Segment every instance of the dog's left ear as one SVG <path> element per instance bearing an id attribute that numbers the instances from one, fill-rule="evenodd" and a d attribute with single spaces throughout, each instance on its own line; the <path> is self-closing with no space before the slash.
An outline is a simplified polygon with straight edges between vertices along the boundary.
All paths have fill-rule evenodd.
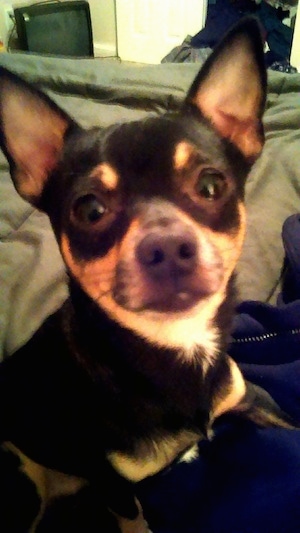
<path id="1" fill-rule="evenodd" d="M 40 198 L 47 180 L 57 163 L 64 143 L 64 138 L 67 131 L 75 123 L 45 95 L 28 84 L 4 68 L 0 68 L 0 144 L 10 164 L 11 174 L 16 188 L 21 196 L 34 205 L 39 205 Z"/>
<path id="2" fill-rule="evenodd" d="M 186 104 L 196 106 L 203 116 L 209 120 L 220 135 L 235 144 L 248 160 L 253 161 L 261 152 L 264 140 L 262 117 L 265 105 L 266 93 L 266 73 L 264 61 L 262 34 L 257 20 L 253 17 L 246 17 L 233 28 L 211 54 L 194 81 L 187 96 Z"/>

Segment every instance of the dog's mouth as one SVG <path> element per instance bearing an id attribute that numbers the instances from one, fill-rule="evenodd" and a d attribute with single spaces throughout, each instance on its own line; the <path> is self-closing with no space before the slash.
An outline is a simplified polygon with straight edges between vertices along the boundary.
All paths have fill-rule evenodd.
<path id="1" fill-rule="evenodd" d="M 137 313 L 148 311 L 160 313 L 177 313 L 184 312 L 193 308 L 217 291 L 222 283 L 222 270 L 220 266 L 208 272 L 201 271 L 183 276 L 178 276 L 175 271 L 167 278 L 154 280 L 147 277 L 136 275 L 126 276 L 121 268 L 116 278 L 116 283 L 113 289 L 112 294 L 114 301 L 120 306 L 127 310 Z"/>
<path id="2" fill-rule="evenodd" d="M 190 291 L 181 291 L 176 293 L 171 294 L 168 299 L 159 299 L 150 303 L 149 304 L 148 308 L 153 310 L 154 309 L 161 312 L 177 312 L 184 311 L 194 306 L 200 299 L 200 295 L 194 292 Z"/>
<path id="3" fill-rule="evenodd" d="M 155 311 L 161 313 L 177 313 L 186 311 L 192 308 L 199 303 L 199 301 L 205 298 L 205 295 L 199 292 L 189 291 L 185 291 L 175 292 L 172 293 L 167 296 L 161 297 L 154 297 L 152 301 L 145 302 L 143 310 Z"/>
<path id="4" fill-rule="evenodd" d="M 203 296 L 189 291 L 181 291 L 177 293 L 174 291 L 164 295 L 157 294 L 152 296 L 148 295 L 148 297 L 142 298 L 136 298 L 132 299 L 124 297 L 122 294 L 114 294 L 114 299 L 117 304 L 124 308 L 133 312 L 154 311 L 161 313 L 168 313 L 185 311 L 195 306 Z"/>

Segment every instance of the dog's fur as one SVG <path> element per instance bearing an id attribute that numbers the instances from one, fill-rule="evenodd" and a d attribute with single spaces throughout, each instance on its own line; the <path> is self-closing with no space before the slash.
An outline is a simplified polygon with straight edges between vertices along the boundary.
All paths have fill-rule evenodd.
<path id="1" fill-rule="evenodd" d="M 289 421 L 267 394 L 244 380 L 236 364 L 226 353 L 234 307 L 234 271 L 243 242 L 245 219 L 243 200 L 245 180 L 263 145 L 262 115 L 265 103 L 266 79 L 260 30 L 255 20 L 249 17 L 233 29 L 211 55 L 195 79 L 180 112 L 146 120 L 85 131 L 44 95 L 4 69 L 0 73 L 1 140 L 16 188 L 21 196 L 48 214 L 70 277 L 70 298 L 58 312 L 51 316 L 27 344 L 1 365 L 1 406 L 5 411 L 0 436 L 6 447 L 19 455 L 23 469 L 37 485 L 42 503 L 34 528 L 49 501 L 63 493 L 73 492 L 88 482 L 110 511 L 122 532 L 142 533 L 148 530 L 139 505 L 134 496 L 134 483 L 161 470 L 189 450 L 201 439 L 211 437 L 215 418 L 231 411 L 262 425 L 289 426 Z"/>

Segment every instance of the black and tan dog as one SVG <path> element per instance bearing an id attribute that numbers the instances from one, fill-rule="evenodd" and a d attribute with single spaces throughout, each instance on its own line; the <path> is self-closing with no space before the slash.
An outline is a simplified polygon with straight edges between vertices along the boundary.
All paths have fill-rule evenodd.
<path id="1" fill-rule="evenodd" d="M 245 223 L 243 196 L 246 177 L 263 144 L 262 116 L 265 103 L 266 77 L 260 31 L 255 19 L 248 18 L 233 29 L 208 59 L 196 78 L 179 113 L 85 131 L 45 96 L 5 70 L 1 70 L 0 94 L 2 147 L 9 161 L 13 180 L 20 195 L 49 216 L 70 277 L 70 298 L 60 310 L 48 319 L 28 343 L 0 366 L 1 434 L 2 443 L 21 458 L 21 468 L 36 484 L 42 502 L 31 528 L 35 530 L 48 503 L 63 493 L 71 493 L 87 484 L 96 501 L 110 510 L 111 523 L 98 530 L 144 533 L 148 529 L 134 494 L 134 483 L 159 471 L 194 448 L 198 440 L 212 436 L 214 420 L 225 413 L 233 412 L 262 425 L 289 425 L 284 415 L 264 391 L 246 382 L 234 361 L 226 355 L 234 304 L 233 274 L 243 242 Z"/>

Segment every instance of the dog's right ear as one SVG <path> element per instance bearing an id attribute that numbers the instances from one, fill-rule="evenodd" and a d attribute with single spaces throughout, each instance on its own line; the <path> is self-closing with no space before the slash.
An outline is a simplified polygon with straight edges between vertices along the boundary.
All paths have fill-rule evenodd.
<path id="1" fill-rule="evenodd" d="M 48 178 L 58 162 L 67 130 L 76 124 L 46 96 L 4 68 L 0 68 L 0 138 L 1 146 L 9 162 L 11 173 L 16 189 L 22 197 L 34 205 L 38 206 L 41 195 Z"/>

